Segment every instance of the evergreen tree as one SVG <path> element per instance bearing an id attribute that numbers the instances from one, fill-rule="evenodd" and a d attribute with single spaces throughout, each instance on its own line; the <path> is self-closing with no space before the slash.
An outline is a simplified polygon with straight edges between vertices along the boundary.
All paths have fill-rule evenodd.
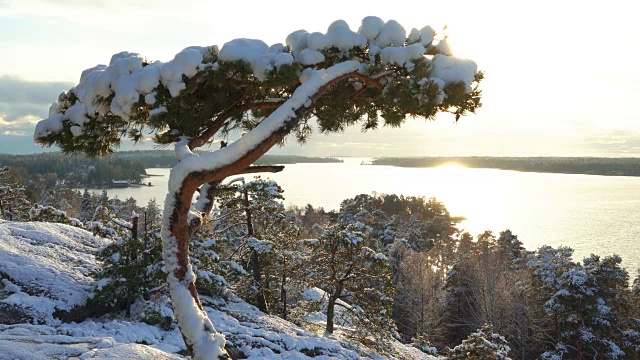
<path id="1" fill-rule="evenodd" d="M 29 219 L 29 211 L 32 206 L 27 196 L 25 187 L 17 182 L 9 167 L 2 167 L 0 170 L 0 219 L 5 219 L 15 221 L 25 221 Z"/>
<path id="2" fill-rule="evenodd" d="M 470 334 L 468 338 L 449 352 L 447 359 L 450 360 L 511 360 L 508 356 L 510 349 L 504 337 L 498 334 L 494 333 L 492 327 L 488 325 L 485 325 L 475 333 Z"/>
<path id="3" fill-rule="evenodd" d="M 365 129 L 375 129 L 380 125 L 401 126 L 408 116 L 432 119 L 440 112 L 452 113 L 456 120 L 481 106 L 478 85 L 483 77 L 472 60 L 454 58 L 444 37 L 435 40 L 433 28 L 413 29 L 409 35 L 396 21 L 385 22 L 375 17 L 366 17 L 358 33 L 350 30 L 346 22 L 340 20 L 332 23 L 326 34 L 319 34 L 321 46 L 306 31 L 296 31 L 287 38 L 287 47 L 280 44 L 270 47 L 260 40 L 236 39 L 221 47 L 188 47 L 167 63 L 146 61 L 141 55 L 124 52 L 114 55 L 108 66 L 98 66 L 84 71 L 78 85 L 59 97 L 48 118 L 38 123 L 34 136 L 39 143 L 60 146 L 63 152 L 103 155 L 112 152 L 126 135 L 138 143 L 151 131 L 156 144 L 174 144 L 179 161 L 173 171 L 164 211 L 166 220 L 162 233 L 171 295 L 182 299 L 181 294 L 190 293 L 196 306 L 176 306 L 175 313 L 190 353 L 196 357 L 227 356 L 223 348 L 225 341 L 206 317 L 196 291 L 188 255 L 190 237 L 202 227 L 212 200 L 200 202 L 192 209 L 194 193 L 220 183 L 227 177 L 239 174 L 282 170 L 276 167 L 250 168 L 251 164 L 292 132 L 302 142 L 311 134 L 310 122 L 314 118 L 322 132 L 337 132 L 357 123 Z M 235 130 L 246 130 L 247 134 L 225 148 L 195 157 L 193 151 Z M 202 320 L 198 329 L 184 322 L 195 318 Z"/>
<path id="4" fill-rule="evenodd" d="M 162 264 L 161 257 L 161 241 L 158 232 L 148 234 L 147 238 L 139 239 L 127 236 L 117 238 L 114 243 L 104 248 L 97 254 L 97 258 L 103 262 L 103 266 L 94 275 L 98 281 L 92 301 L 115 311 L 125 311 L 126 316 L 130 317 L 132 303 L 139 298 L 147 298 L 151 290 L 160 286 L 164 281 L 164 276 L 161 268 Z"/>
<path id="5" fill-rule="evenodd" d="M 562 273 L 553 277 L 554 270 L 548 261 L 544 266 L 530 262 L 534 269 L 534 276 L 541 276 L 545 279 L 542 292 L 550 295 L 544 305 L 544 310 L 553 322 L 548 328 L 557 344 L 543 354 L 544 359 L 556 356 L 567 356 L 577 359 L 604 357 L 610 359 L 622 359 L 636 353 L 637 342 L 632 335 L 636 325 L 629 316 L 630 303 L 627 289 L 628 274 L 620 265 L 622 260 L 617 256 L 612 256 L 601 259 L 596 254 L 584 259 L 584 264 L 574 264 L 565 260 L 559 269 L 563 269 Z M 540 249 L 549 254 L 549 248 Z"/>
<path id="6" fill-rule="evenodd" d="M 229 244 L 232 250 L 228 260 L 233 260 L 237 263 L 246 264 L 251 276 L 245 279 L 250 283 L 245 283 L 238 288 L 238 292 L 250 299 L 263 312 L 268 312 L 267 295 L 268 287 L 265 279 L 264 268 L 266 257 L 274 250 L 274 242 L 282 239 L 282 228 L 284 217 L 284 207 L 281 202 L 283 190 L 275 181 L 259 179 L 245 183 L 244 178 L 240 178 L 225 186 L 224 190 L 220 190 L 219 201 L 220 205 L 216 212 L 213 231 L 222 235 L 222 240 Z M 227 263 L 236 267 L 237 264 Z"/>
<path id="7" fill-rule="evenodd" d="M 83 223 L 79 220 L 75 218 L 71 218 L 63 211 L 57 209 L 51 206 L 42 206 L 37 204 L 29 210 L 29 217 L 31 221 L 48 222 L 68 224 L 73 226 L 82 227 Z"/>
<path id="8" fill-rule="evenodd" d="M 617 256 L 607 257 L 601 260 L 598 256 L 594 255 L 584 259 L 584 265 L 578 265 L 562 274 L 556 293 L 551 297 L 545 305 L 545 311 L 558 314 L 558 325 L 560 329 L 560 341 L 568 347 L 568 354 L 578 358 L 588 358 L 603 355 L 611 359 L 621 359 L 625 357 L 625 345 L 623 341 L 623 333 L 629 330 L 626 312 L 629 308 L 628 297 L 624 294 L 627 289 L 628 274 L 620 267 L 621 259 Z"/>
<path id="9" fill-rule="evenodd" d="M 289 319 L 290 304 L 301 298 L 307 284 L 307 280 L 304 275 L 304 262 L 305 256 L 299 240 L 301 233 L 298 220 L 293 216 L 285 211 L 283 204 L 279 203 L 277 210 L 266 214 L 267 216 L 259 218 L 263 223 L 259 226 L 265 230 L 262 234 L 263 238 L 269 239 L 272 244 L 270 251 L 265 254 L 263 266 L 265 287 L 268 303 L 273 304 L 271 311 L 285 319 Z"/>
<path id="10" fill-rule="evenodd" d="M 394 334 L 395 328 L 390 318 L 393 304 L 393 289 L 386 257 L 382 254 L 376 252 L 370 247 L 373 242 L 369 234 L 371 229 L 358 220 L 363 215 L 357 215 L 352 222 L 343 221 L 320 229 L 319 239 L 309 241 L 310 253 L 309 273 L 312 285 L 322 289 L 327 295 L 327 316 L 326 333 L 334 333 L 334 319 L 336 312 L 336 306 L 341 307 L 343 311 L 353 317 L 354 327 L 363 332 L 361 336 L 373 335 L 381 340 Z M 376 344 L 382 346 L 384 342 Z"/>
<path id="11" fill-rule="evenodd" d="M 445 287 L 446 293 L 444 303 L 444 310 L 442 315 L 444 327 L 444 337 L 449 345 L 460 343 L 476 328 L 478 320 L 477 315 L 480 311 L 479 299 L 474 296 L 469 280 L 474 278 L 473 269 L 461 263 L 456 263 L 447 274 Z"/>
<path id="12" fill-rule="evenodd" d="M 500 235 L 496 241 L 497 255 L 500 259 L 498 260 L 512 263 L 508 265 L 514 269 L 518 269 L 524 267 L 527 257 L 527 253 L 521 241 L 509 230 L 505 230 L 500 233 Z"/>
<path id="13" fill-rule="evenodd" d="M 48 190 L 47 199 L 39 199 L 38 204 L 45 206 L 50 206 L 63 211 L 73 218 L 78 217 L 81 204 L 79 193 L 66 185 L 61 183 L 59 183 Z"/>
<path id="14" fill-rule="evenodd" d="M 93 198 L 87 188 L 85 188 L 81 198 L 80 213 L 80 219 L 83 223 L 92 220 L 95 210 L 96 206 L 93 202 Z"/>
<path id="15" fill-rule="evenodd" d="M 623 334 L 624 338 L 624 346 L 629 350 L 627 355 L 631 357 L 635 355 L 636 358 L 640 357 L 640 269 L 638 269 L 636 278 L 634 280 L 631 288 L 630 301 L 631 306 L 630 309 L 630 329 Z"/>
<path id="16" fill-rule="evenodd" d="M 160 224 L 162 219 L 162 212 L 155 198 L 149 200 L 149 201 L 144 209 L 144 214 L 145 220 L 144 218 L 146 224 Z"/>

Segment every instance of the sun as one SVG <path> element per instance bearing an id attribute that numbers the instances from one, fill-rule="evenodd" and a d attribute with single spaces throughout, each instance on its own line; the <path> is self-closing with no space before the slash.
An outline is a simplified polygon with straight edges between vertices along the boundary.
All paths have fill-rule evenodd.
<path id="1" fill-rule="evenodd" d="M 466 168 L 464 165 L 454 162 L 450 162 L 437 166 L 437 170 L 438 169 L 443 172 L 452 171 L 450 172 L 459 171 Z"/>

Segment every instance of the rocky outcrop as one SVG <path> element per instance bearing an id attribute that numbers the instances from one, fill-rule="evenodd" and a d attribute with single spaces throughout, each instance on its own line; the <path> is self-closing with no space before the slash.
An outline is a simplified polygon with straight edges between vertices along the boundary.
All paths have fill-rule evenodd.
<path id="1" fill-rule="evenodd" d="M 87 316 L 94 316 L 100 313 L 99 309 L 90 309 L 85 307 L 86 301 L 92 289 L 94 279 L 89 275 L 99 264 L 94 255 L 98 249 L 108 244 L 109 240 L 96 237 L 84 230 L 62 224 L 35 222 L 20 222 L 0 221 L 0 313 L 0 323 L 6 324 L 25 323 L 52 323 L 56 317 L 67 321 L 81 321 Z"/>

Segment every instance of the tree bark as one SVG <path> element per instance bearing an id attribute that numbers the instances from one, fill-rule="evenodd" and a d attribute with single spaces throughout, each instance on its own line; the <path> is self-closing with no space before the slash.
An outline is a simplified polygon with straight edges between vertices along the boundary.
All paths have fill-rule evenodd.
<path id="1" fill-rule="evenodd" d="M 266 300 L 264 295 L 261 268 L 259 261 L 259 253 L 254 249 L 251 254 L 250 262 L 251 264 L 253 280 L 257 290 L 256 297 L 256 303 L 259 310 L 266 313 L 267 311 L 267 307 Z M 247 236 L 251 238 L 255 236 L 252 219 L 252 215 L 248 193 L 248 191 L 245 187 L 243 190 L 243 200 L 247 222 Z"/>
<path id="2" fill-rule="evenodd" d="M 280 298 L 282 306 L 282 311 L 283 319 L 287 321 L 287 300 L 286 285 L 286 281 L 287 277 L 286 276 L 287 272 L 286 267 L 286 258 L 283 254 L 282 271 L 281 277 Z"/>
<path id="3" fill-rule="evenodd" d="M 326 330 L 325 328 L 326 333 L 332 334 L 334 331 L 334 318 L 335 304 L 336 300 L 334 296 L 330 296 L 328 301 L 327 310 L 327 315 Z"/>
<path id="4" fill-rule="evenodd" d="M 326 71 L 314 81 L 309 80 L 298 88 L 291 98 L 300 90 L 302 96 L 307 96 L 307 102 L 294 101 L 291 107 L 278 113 L 272 121 L 268 117 L 251 132 L 257 131 L 255 136 L 246 135 L 235 143 L 216 151 L 220 158 L 229 160 L 205 170 L 200 167 L 202 158 L 192 157 L 184 159 L 173 168 L 169 181 L 169 190 L 165 203 L 162 233 L 165 267 L 168 272 L 168 280 L 176 318 L 188 351 L 196 359 L 211 359 L 215 353 L 219 359 L 228 359 L 224 336 L 217 332 L 204 311 L 195 286 L 195 279 L 189 259 L 189 244 L 191 232 L 199 226 L 190 226 L 189 215 L 193 194 L 202 184 L 223 180 L 227 177 L 243 173 L 253 163 L 286 136 L 296 125 L 308 109 L 309 104 L 325 94 L 329 87 L 338 82 L 353 77 L 362 76 L 357 73 L 359 64 L 355 62 L 348 62 L 332 66 L 333 72 Z M 261 138 L 260 131 L 265 131 L 265 136 Z M 282 106 L 288 106 L 286 101 Z"/>
<path id="5" fill-rule="evenodd" d="M 138 240 L 138 226 L 139 220 L 138 216 L 134 216 L 132 219 L 132 229 L 131 227 L 132 239 L 134 240 Z"/>
<path id="6" fill-rule="evenodd" d="M 341 295 L 343 288 L 344 283 L 340 281 L 334 293 L 330 295 L 328 300 L 327 311 L 327 315 L 326 332 L 332 334 L 334 331 L 334 326 L 335 306 L 336 302 Z"/>

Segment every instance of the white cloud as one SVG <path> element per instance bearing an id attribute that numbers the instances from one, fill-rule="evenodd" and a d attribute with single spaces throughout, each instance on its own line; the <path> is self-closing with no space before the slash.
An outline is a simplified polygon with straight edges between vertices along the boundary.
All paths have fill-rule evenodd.
<path id="1" fill-rule="evenodd" d="M 26 136 L 29 134 L 25 131 L 6 130 L 4 130 L 3 132 L 2 130 L 2 135 L 17 136 Z"/>
<path id="2" fill-rule="evenodd" d="M 73 83 L 55 81 L 51 82 L 41 81 L 31 81 L 23 79 L 19 77 L 5 74 L 0 76 L 0 103 L 17 104 L 49 104 L 53 102 L 62 91 L 67 90 L 73 86 Z"/>

